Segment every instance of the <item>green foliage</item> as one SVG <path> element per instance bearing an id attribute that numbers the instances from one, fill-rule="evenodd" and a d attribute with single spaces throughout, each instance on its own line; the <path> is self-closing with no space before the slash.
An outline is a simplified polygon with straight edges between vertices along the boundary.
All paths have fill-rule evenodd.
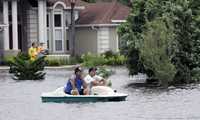
<path id="1" fill-rule="evenodd" d="M 26 54 L 20 53 L 15 57 L 14 58 L 14 62 L 13 60 L 10 64 L 10 73 L 14 74 L 14 75 L 13 79 L 20 80 L 39 80 L 44 79 L 45 75 L 45 73 L 43 72 L 45 64 L 46 64 L 44 59 L 46 58 L 44 57 L 39 58 L 34 61 L 31 61 L 28 55 Z"/>
<path id="2" fill-rule="evenodd" d="M 143 44 L 140 50 L 141 56 L 140 56 L 143 61 L 144 66 L 146 70 L 152 71 L 153 71 L 153 74 L 149 73 L 146 71 L 147 75 L 152 79 L 161 81 L 158 83 L 165 85 L 167 85 L 173 80 L 176 73 L 176 71 L 175 67 L 171 62 L 171 60 L 168 54 L 168 49 L 173 39 L 172 32 L 172 30 L 168 29 L 167 29 L 165 21 L 164 23 L 162 18 L 157 20 L 152 21 L 154 22 L 148 22 L 147 25 L 148 30 L 145 31 L 143 35 Z"/>
<path id="3" fill-rule="evenodd" d="M 10 63 L 14 61 L 14 56 L 6 55 L 8 56 L 4 56 L 2 60 L 4 66 L 5 65 L 10 65 Z"/>
<path id="4" fill-rule="evenodd" d="M 117 53 L 114 53 L 110 51 L 109 51 L 107 52 L 106 52 L 100 55 L 93 54 L 89 53 L 82 55 L 83 65 L 87 67 L 101 66 L 106 65 L 124 65 L 126 60 L 125 56 L 121 55 Z"/>
<path id="5" fill-rule="evenodd" d="M 82 57 L 81 57 L 83 61 L 83 65 L 88 67 L 101 66 L 106 64 L 105 56 L 100 55 L 96 55 L 89 53 L 82 55 Z"/>
<path id="6" fill-rule="evenodd" d="M 47 63 L 47 66 L 55 66 L 66 65 L 64 64 L 67 63 L 62 61 L 62 62 L 59 60 L 49 59 L 46 59 Z"/>
<path id="7" fill-rule="evenodd" d="M 104 56 L 106 61 L 106 65 L 124 65 L 126 60 L 125 56 L 123 55 L 118 54 L 120 53 L 115 53 L 112 51 L 107 51 L 101 55 Z"/>
<path id="8" fill-rule="evenodd" d="M 174 84 L 181 83 L 189 83 L 200 80 L 199 76 L 200 72 L 200 22 L 200 2 L 197 0 L 134 0 L 134 3 L 132 7 L 132 10 L 128 18 L 126 23 L 122 24 L 118 29 L 120 37 L 120 43 L 124 43 L 120 47 L 121 53 L 127 56 L 127 63 L 130 75 L 133 75 L 139 73 L 147 73 L 149 77 L 155 78 L 161 81 L 161 83 L 165 84 L 169 83 Z M 168 69 L 168 72 L 164 72 Z M 171 74 L 170 78 L 168 76 Z"/>
<path id="9" fill-rule="evenodd" d="M 136 74 L 139 72 L 144 73 L 144 68 L 142 62 L 139 58 L 139 49 L 142 43 L 142 38 L 141 34 L 142 32 L 145 28 L 146 19 L 145 12 L 145 7 L 146 3 L 142 0 L 135 0 L 132 9 L 132 11 L 128 18 L 126 23 L 122 24 L 118 29 L 118 31 L 120 38 L 120 43 L 123 43 L 122 47 L 120 44 L 120 47 L 121 53 L 127 56 L 127 65 L 129 69 L 129 74 L 132 75 Z"/>
<path id="10" fill-rule="evenodd" d="M 113 74 L 115 73 L 110 69 L 105 67 L 106 66 L 102 66 L 98 68 L 97 71 L 97 75 L 98 75 L 106 79 L 107 79 Z M 112 81 L 111 80 L 107 80 L 106 84 L 107 82 L 107 86 L 111 86 L 110 87 L 112 86 Z"/>
<path id="11" fill-rule="evenodd" d="M 55 66 L 68 65 L 72 65 L 77 64 L 82 62 L 82 59 L 80 57 L 76 56 L 77 57 L 71 57 L 68 59 L 62 59 L 52 58 L 48 58 L 48 57 L 45 59 L 47 63 L 47 66 Z"/>
<path id="12" fill-rule="evenodd" d="M 110 69 L 108 69 L 104 67 L 99 67 L 97 71 L 97 75 L 98 75 L 104 78 L 107 78 L 113 74 L 113 71 Z"/>

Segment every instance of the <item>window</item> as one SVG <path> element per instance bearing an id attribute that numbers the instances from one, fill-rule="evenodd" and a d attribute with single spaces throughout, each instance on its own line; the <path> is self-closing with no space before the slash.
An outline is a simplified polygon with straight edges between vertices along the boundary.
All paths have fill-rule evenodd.
<path id="1" fill-rule="evenodd" d="M 49 29 L 47 29 L 47 47 L 49 50 L 50 44 L 49 46 L 50 42 L 49 44 L 50 35 L 49 37 L 50 33 Z"/>
<path id="2" fill-rule="evenodd" d="M 56 30 L 55 31 L 55 50 L 58 51 L 62 51 L 63 50 L 62 45 L 62 30 L 58 30 L 60 29 Z"/>
<path id="3" fill-rule="evenodd" d="M 61 27 L 62 25 L 61 14 L 55 14 L 54 17 L 54 21 L 55 27 Z"/>
<path id="4" fill-rule="evenodd" d="M 56 51 L 62 51 L 62 40 L 56 40 L 55 43 L 56 41 L 55 45 L 56 43 Z"/>
<path id="5" fill-rule="evenodd" d="M 49 14 L 47 14 L 47 27 L 49 27 Z"/>
<path id="6" fill-rule="evenodd" d="M 54 24 L 53 27 L 53 35 L 54 33 L 53 37 L 54 35 L 53 40 L 53 52 L 57 53 L 61 53 L 64 52 L 64 32 L 63 28 L 64 29 L 63 25 L 64 25 L 63 19 L 64 19 L 63 15 L 63 11 L 61 10 L 55 10 L 54 13 L 53 17 L 54 15 L 53 21 L 54 19 L 53 24 Z"/>
<path id="7" fill-rule="evenodd" d="M 69 40 L 67 40 L 67 46 L 66 47 L 68 48 L 66 48 L 68 52 L 70 50 L 69 45 Z"/>

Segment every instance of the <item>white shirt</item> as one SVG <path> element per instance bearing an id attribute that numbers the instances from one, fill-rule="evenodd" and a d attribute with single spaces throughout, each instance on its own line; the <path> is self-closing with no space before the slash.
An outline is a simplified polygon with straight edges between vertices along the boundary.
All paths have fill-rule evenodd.
<path id="1" fill-rule="evenodd" d="M 103 78 L 97 75 L 96 75 L 92 77 L 88 74 L 84 79 L 87 84 L 89 84 L 93 81 L 98 80 L 99 81 L 103 79 Z"/>

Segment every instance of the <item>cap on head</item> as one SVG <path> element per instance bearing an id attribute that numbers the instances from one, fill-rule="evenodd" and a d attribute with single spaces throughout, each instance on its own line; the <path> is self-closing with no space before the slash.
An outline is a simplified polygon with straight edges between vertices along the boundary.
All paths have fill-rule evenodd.
<path id="1" fill-rule="evenodd" d="M 80 67 L 76 67 L 74 70 L 75 73 L 80 72 L 82 72 L 82 68 Z"/>
<path id="2" fill-rule="evenodd" d="M 91 67 L 91 69 L 90 67 L 88 72 L 90 73 L 92 71 L 96 71 L 98 69 L 94 67 Z"/>

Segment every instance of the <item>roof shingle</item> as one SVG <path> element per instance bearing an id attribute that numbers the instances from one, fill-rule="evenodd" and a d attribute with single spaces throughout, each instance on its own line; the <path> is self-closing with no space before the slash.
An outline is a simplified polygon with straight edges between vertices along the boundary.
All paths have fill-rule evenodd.
<path id="1" fill-rule="evenodd" d="M 106 2 L 88 3 L 81 0 L 77 0 L 76 2 L 76 6 L 85 6 L 85 9 L 80 11 L 79 18 L 76 22 L 76 23 L 80 25 L 83 24 L 112 24 L 112 20 L 124 20 L 128 17 L 130 10 L 130 8 L 124 5 L 123 5 L 116 1 L 112 2 Z M 70 6 L 70 4 L 69 0 L 48 0 L 48 5 L 52 6 L 53 5 L 57 2 L 60 1 L 65 3 L 67 5 L 65 6 Z"/>
<path id="2" fill-rule="evenodd" d="M 70 6 L 70 4 L 69 0 L 47 0 L 49 6 L 53 6 L 55 3 L 60 1 L 66 4 L 66 6 Z M 76 6 L 84 6 L 88 4 L 88 3 L 81 0 L 76 0 Z"/>
<path id="3" fill-rule="evenodd" d="M 128 17 L 130 10 L 130 8 L 121 4 L 117 2 L 105 3 L 107 2 L 100 2 L 102 3 L 98 3 L 88 4 L 84 10 L 80 11 L 80 17 L 77 22 L 79 24 L 110 24 L 112 23 L 111 20 L 124 20 Z"/>

